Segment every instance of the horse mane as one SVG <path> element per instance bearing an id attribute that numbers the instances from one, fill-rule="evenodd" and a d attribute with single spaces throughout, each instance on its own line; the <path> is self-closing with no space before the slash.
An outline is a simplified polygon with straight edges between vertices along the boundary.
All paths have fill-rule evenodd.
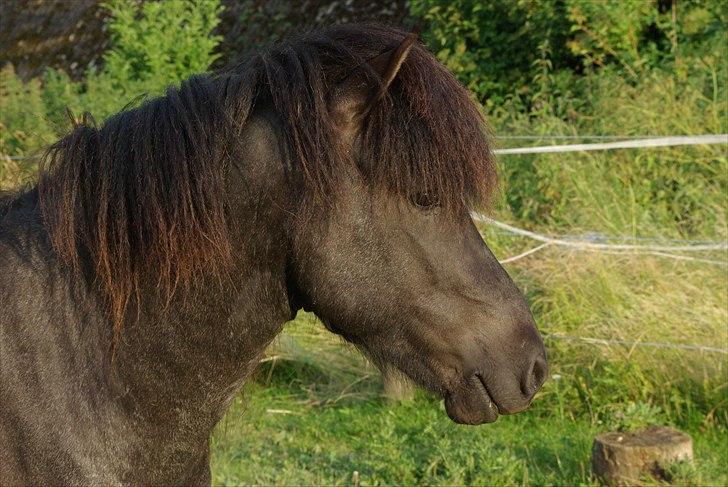
<path id="1" fill-rule="evenodd" d="M 158 287 L 165 288 L 168 302 L 178 285 L 187 283 L 207 269 L 222 270 L 232 257 L 225 217 L 224 186 L 224 165 L 228 148 L 221 136 L 227 129 L 225 119 L 218 114 L 219 107 L 214 85 L 208 76 L 195 76 L 175 88 L 168 89 L 166 95 L 149 101 L 137 108 L 122 112 L 108 119 L 100 129 L 84 123 L 49 148 L 41 161 L 42 170 L 39 185 L 41 208 L 53 247 L 60 257 L 76 271 L 82 270 L 82 256 L 88 257 L 93 275 L 108 299 L 117 339 L 127 305 L 133 294 L 139 294 L 141 278 L 154 274 Z"/>
<path id="2" fill-rule="evenodd" d="M 107 119 L 100 128 L 84 122 L 48 149 L 42 160 L 39 190 L 42 213 L 54 248 L 62 260 L 79 271 L 84 255 L 108 300 L 117 339 L 129 300 L 140 292 L 140 281 L 153 277 L 169 301 L 176 288 L 202 274 L 224 273 L 232 259 L 227 221 L 224 176 L 240 132 L 254 106 L 266 102 L 280 118 L 291 163 L 308 196 L 324 201 L 336 190 L 343 164 L 355 164 L 369 185 L 381 185 L 402 198 L 412 200 L 424 194 L 445 209 L 486 203 L 495 186 L 495 171 L 484 121 L 465 88 L 421 46 L 415 44 L 385 96 L 371 107 L 360 135 L 361 150 L 355 160 L 340 145 L 337 125 L 328 102 L 336 85 L 356 70 L 374 87 L 381 81 L 365 62 L 398 45 L 407 34 L 399 29 L 373 25 L 338 26 L 290 40 L 258 54 L 243 63 L 214 74 L 196 75 L 165 94 Z"/>

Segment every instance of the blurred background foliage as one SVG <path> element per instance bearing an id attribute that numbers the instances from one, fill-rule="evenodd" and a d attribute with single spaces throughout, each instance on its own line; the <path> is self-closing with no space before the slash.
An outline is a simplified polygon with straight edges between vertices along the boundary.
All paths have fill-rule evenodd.
<path id="1" fill-rule="evenodd" d="M 575 137 L 574 143 L 594 141 L 589 136 L 644 136 L 728 133 L 728 3 L 718 0 L 531 1 L 527 0 L 271 1 L 198 0 L 77 2 L 17 0 L 0 4 L 0 142 L 0 189 L 34 181 L 35 171 L 33 156 L 69 129 L 66 106 L 78 115 L 88 110 L 98 121 L 195 73 L 224 66 L 272 42 L 305 29 L 345 21 L 384 21 L 421 29 L 422 40 L 474 95 L 491 125 L 499 147 L 564 143 L 551 137 Z M 376 372 L 358 355 L 344 348 L 309 315 L 300 314 L 270 351 L 272 360 L 263 364 L 251 399 L 239 398 L 213 441 L 215 481 L 225 483 L 350 482 L 353 469 L 362 473 L 362 483 L 474 483 L 541 484 L 592 483 L 587 470 L 592 433 L 607 428 L 630 428 L 656 422 L 673 424 L 694 434 L 699 461 L 695 469 L 676 473 L 681 484 L 725 484 L 728 446 L 728 383 L 725 355 L 548 341 L 552 375 L 530 413 L 500 419 L 496 425 L 477 430 L 450 425 L 436 400 L 421 394 L 411 403 L 392 405 L 380 399 Z M 725 145 L 505 157 L 500 158 L 501 196 L 494 211 L 497 217 L 544 233 L 668 239 L 727 239 L 728 161 Z M 639 255 L 605 255 L 549 249 L 507 267 L 526 294 L 542 331 L 584 336 L 728 347 L 728 278 L 725 267 Z M 499 258 L 514 255 L 533 245 L 482 226 L 487 242 Z M 53 42 L 31 32 L 48 32 Z M 725 251 L 707 257 L 725 260 Z"/>
<path id="2" fill-rule="evenodd" d="M 81 80 L 75 81 L 62 69 L 48 68 L 42 76 L 23 83 L 10 63 L 4 64 L 0 85 L 0 102 L 2 109 L 0 139 L 0 152 L 7 154 L 32 154 L 68 130 L 67 106 L 74 114 L 89 112 L 100 121 L 131 103 L 136 97 L 160 94 L 166 86 L 177 83 L 195 73 L 204 72 L 220 55 L 214 52 L 221 38 L 211 33 L 219 21 L 221 6 L 217 0 L 206 0 L 161 2 L 146 2 L 139 5 L 125 0 L 114 0 L 103 4 L 109 11 L 108 31 L 110 38 L 109 48 L 103 55 L 100 68 L 91 65 Z"/>
<path id="3" fill-rule="evenodd" d="M 407 2 L 369 2 L 365 8 L 346 2 L 265 2 L 246 0 L 223 7 L 219 0 L 140 2 L 114 0 L 95 6 L 105 12 L 99 33 L 108 47 L 99 58 L 91 59 L 82 75 L 51 66 L 38 77 L 19 76 L 10 62 L 4 64 L 0 81 L 0 153 L 13 156 L 34 154 L 69 128 L 65 107 L 78 114 L 88 111 L 99 121 L 144 96 L 155 95 L 193 73 L 228 64 L 270 42 L 305 29 L 338 21 L 383 20 L 421 26 L 423 40 L 472 92 L 498 135 L 646 135 L 718 133 L 726 132 L 726 5 L 721 1 L 630 0 L 626 2 L 595 2 L 587 0 L 532 1 L 414 0 Z M 717 208 L 726 189 L 728 168 L 722 147 L 659 151 L 660 163 L 654 162 L 655 152 L 626 152 L 615 156 L 567 155 L 510 157 L 502 171 L 504 202 L 513 216 L 539 223 L 591 228 L 609 223 L 606 230 L 623 232 L 651 231 L 669 222 L 672 234 L 725 233 L 724 215 Z M 13 185 L 32 175 L 32 166 L 4 162 L 2 179 Z M 616 199 L 631 206 L 615 208 L 603 199 Z M 614 210 L 607 219 L 593 213 Z"/>

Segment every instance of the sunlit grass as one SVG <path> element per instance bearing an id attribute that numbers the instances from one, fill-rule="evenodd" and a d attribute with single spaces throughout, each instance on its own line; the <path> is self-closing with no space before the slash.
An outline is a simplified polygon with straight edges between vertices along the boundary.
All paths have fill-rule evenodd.
<path id="1" fill-rule="evenodd" d="M 401 484 L 555 485 L 594 484 L 589 472 L 589 455 L 594 434 L 604 430 L 625 427 L 638 427 L 653 423 L 672 424 L 691 433 L 695 439 L 696 465 L 685 480 L 696 485 L 718 485 L 726 482 L 725 460 L 726 432 L 724 419 L 719 421 L 699 403 L 706 390 L 693 390 L 680 383 L 656 382 L 659 378 L 648 375 L 642 365 L 654 366 L 655 354 L 595 349 L 590 345 L 560 343 L 550 346 L 552 376 L 529 412 L 501 418 L 494 424 L 478 427 L 459 426 L 448 420 L 440 401 L 420 392 L 413 401 L 394 405 L 382 398 L 379 374 L 355 351 L 341 345 L 339 339 L 325 331 L 309 315 L 301 314 L 271 351 L 272 360 L 264 363 L 255 379 L 237 399 L 213 437 L 213 477 L 216 485 L 251 484 L 299 485 L 303 484 L 350 485 L 356 470 L 362 485 Z M 676 404 L 657 402 L 654 390 L 659 387 L 682 400 L 683 412 L 675 413 Z M 681 375 L 675 356 L 667 357 L 675 379 Z"/>
<path id="2" fill-rule="evenodd" d="M 679 483 L 687 485 L 723 485 L 728 479 L 725 464 L 728 460 L 728 407 L 726 355 L 684 350 L 668 350 L 617 345 L 605 346 L 547 338 L 551 376 L 529 412 L 499 419 L 495 424 L 473 428 L 456 425 L 448 419 L 440 401 L 420 392 L 412 403 L 392 404 L 382 399 L 380 375 L 359 353 L 325 330 L 312 315 L 301 313 L 272 347 L 253 384 L 241 395 L 213 439 L 213 476 L 218 485 L 242 483 L 277 484 L 351 484 L 353 472 L 357 470 L 362 485 L 397 484 L 563 485 L 592 484 L 589 459 L 594 434 L 606 430 L 668 424 L 689 432 L 695 439 L 696 465 L 679 471 Z M 506 266 L 529 300 L 540 328 L 546 335 L 563 334 L 600 338 L 701 345 L 725 349 L 728 338 L 728 276 L 722 267 L 650 256 L 619 256 L 546 250 Z M 486 238 L 500 258 L 515 254 L 534 244 L 487 231 Z"/>

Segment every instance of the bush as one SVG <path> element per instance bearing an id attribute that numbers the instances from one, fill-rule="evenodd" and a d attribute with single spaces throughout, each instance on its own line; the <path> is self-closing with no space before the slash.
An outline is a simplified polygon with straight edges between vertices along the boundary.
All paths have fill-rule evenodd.
<path id="1" fill-rule="evenodd" d="M 498 106 L 508 99 L 529 99 L 533 89 L 531 83 L 538 69 L 534 64 L 539 58 L 539 49 L 549 49 L 550 55 L 549 60 L 557 70 L 577 63 L 566 47 L 569 24 L 565 7 L 562 2 L 499 1 L 485 2 L 474 0 L 445 1 L 441 0 L 411 0 L 410 5 L 411 14 L 425 21 L 427 26 L 422 36 L 437 56 L 467 87 L 473 91 L 480 102 L 488 106 Z"/>
<path id="2" fill-rule="evenodd" d="M 49 117 L 57 127 L 64 107 L 68 106 L 75 112 L 90 111 L 96 118 L 103 119 L 125 107 L 137 97 L 160 94 L 167 86 L 177 83 L 195 73 L 204 72 L 219 56 L 213 52 L 221 38 L 211 34 L 219 21 L 218 16 L 221 10 L 219 0 L 196 0 L 192 1 L 176 0 L 161 2 L 145 2 L 140 5 L 126 0 L 114 0 L 104 4 L 111 12 L 109 27 L 111 34 L 111 48 L 104 54 L 102 70 L 90 70 L 83 82 L 73 83 L 67 74 L 58 70 L 50 70 L 46 73 L 44 83 L 44 97 Z"/>
<path id="3" fill-rule="evenodd" d="M 726 133 L 726 78 L 725 11 L 718 2 L 680 3 L 680 13 L 668 2 L 634 0 L 630 3 L 567 0 L 559 2 L 495 2 L 416 0 L 411 3 L 411 12 L 428 22 L 423 37 L 438 56 L 481 101 L 497 134 L 553 135 L 610 134 L 627 136 Z M 654 234 L 726 236 L 724 193 L 728 190 L 728 163 L 722 146 L 502 157 L 504 209 L 519 219 L 536 223 L 627 235 Z"/>
<path id="4" fill-rule="evenodd" d="M 42 96 L 42 88 L 39 80 L 35 80 L 25 83 L 16 75 L 12 65 L 7 64 L 0 72 L 0 128 L 0 153 L 21 156 L 27 155 L 47 143 L 52 141 L 54 137 L 53 131 L 45 119 L 45 109 Z"/>
<path id="5" fill-rule="evenodd" d="M 109 21 L 111 36 L 111 46 L 104 56 L 102 69 L 90 69 L 84 80 L 75 83 L 63 70 L 49 69 L 41 80 L 35 79 L 24 84 L 15 74 L 12 66 L 5 67 L 0 74 L 0 153 L 18 155 L 33 154 L 66 131 L 69 123 L 66 108 L 77 114 L 88 111 L 99 121 L 146 96 L 160 94 L 167 86 L 177 83 L 193 74 L 205 71 L 218 56 L 214 51 L 221 38 L 211 34 L 217 24 L 221 8 L 219 0 L 171 0 L 139 3 L 127 0 L 112 0 L 105 4 L 112 14 Z M 0 184 L 8 184 L 9 174 L 12 170 L 6 161 L 0 168 Z"/>
<path id="6" fill-rule="evenodd" d="M 675 3 L 654 0 L 630 0 L 623 2 L 596 2 L 589 0 L 567 0 L 544 2 L 496 0 L 488 2 L 473 0 L 411 0 L 410 13 L 425 22 L 424 39 L 442 61 L 473 91 L 480 102 L 489 107 L 516 102 L 518 111 L 530 111 L 534 98 L 538 96 L 539 79 L 545 65 L 562 80 L 561 86 L 586 88 L 581 78 L 600 68 L 611 67 L 635 84 L 646 70 L 673 66 L 682 56 L 701 57 L 723 49 L 726 20 L 726 10 L 719 1 L 681 3 L 679 14 Z"/>

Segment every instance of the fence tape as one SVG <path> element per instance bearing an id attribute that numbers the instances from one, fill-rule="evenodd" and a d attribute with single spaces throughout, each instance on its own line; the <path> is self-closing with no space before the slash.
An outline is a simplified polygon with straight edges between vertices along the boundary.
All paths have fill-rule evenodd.
<path id="1" fill-rule="evenodd" d="M 492 153 L 501 155 L 516 154 L 557 153 L 637 148 L 661 147 L 691 145 L 728 144 L 728 134 L 708 134 L 693 136 L 670 136 L 646 138 L 639 136 L 612 136 L 606 135 L 572 136 L 566 135 L 522 136 L 496 136 L 496 138 L 505 140 L 512 139 L 534 140 L 563 139 L 624 139 L 615 142 L 557 145 L 531 147 L 495 149 Z M 23 156 L 0 155 L 0 158 L 5 158 L 13 160 L 37 159 L 39 155 Z"/>
<path id="2" fill-rule="evenodd" d="M 712 259 L 699 258 L 677 254 L 653 251 L 618 251 L 594 249 L 586 249 L 582 248 L 576 249 L 573 248 L 569 251 L 589 251 L 614 255 L 650 255 L 669 258 L 677 260 L 691 261 L 714 265 L 724 267 L 728 267 L 728 261 L 723 261 Z M 529 256 L 554 244 L 547 242 L 539 245 L 520 254 L 515 255 L 499 261 L 500 264 L 512 263 L 513 262 Z"/>
<path id="3" fill-rule="evenodd" d="M 542 135 L 496 135 L 494 138 L 504 140 L 627 140 L 646 139 L 664 137 L 683 137 L 678 135 L 657 135 L 653 134 L 649 135 L 645 134 L 641 135 L 581 135 L 577 134 L 567 135 L 553 135 L 546 134 Z"/>
<path id="4" fill-rule="evenodd" d="M 728 144 L 728 134 L 719 134 L 715 135 L 685 136 L 673 136 L 643 139 L 625 140 L 614 142 L 610 142 L 586 144 L 578 144 L 556 145 L 531 147 L 496 149 L 493 152 L 500 155 L 519 154 L 558 153 L 592 151 L 622 149 L 678 146 L 687 145 L 697 145 Z"/>
<path id="5" fill-rule="evenodd" d="M 693 239 L 644 237 L 636 236 L 621 236 L 609 235 L 596 232 L 587 233 L 572 235 L 563 235 L 559 237 L 564 240 L 570 240 L 596 242 L 605 243 L 609 241 L 617 240 L 621 243 L 638 242 L 645 244 L 650 244 L 663 245 L 668 243 L 685 244 L 718 245 L 724 242 L 719 240 L 701 240 Z M 507 231 L 498 229 L 491 229 L 489 233 L 516 238 L 520 236 Z"/>
<path id="6" fill-rule="evenodd" d="M 499 261 L 500 264 L 510 263 L 521 259 L 537 252 L 547 247 L 553 245 L 549 242 L 546 242 L 535 247 L 529 250 L 517 255 Z"/>
<path id="7" fill-rule="evenodd" d="M 664 257 L 679 260 L 699 262 L 724 267 L 728 267 L 728 261 L 724 261 L 712 259 L 699 258 L 685 255 L 656 251 L 616 251 L 592 249 L 571 249 L 574 250 L 585 251 L 589 252 L 589 251 L 615 255 L 651 255 L 659 257 Z"/>
<path id="8" fill-rule="evenodd" d="M 690 344 L 655 342 L 648 342 L 632 341 L 616 339 L 606 339 L 557 334 L 543 334 L 544 338 L 549 339 L 576 341 L 592 344 L 609 346 L 612 345 L 620 345 L 634 347 L 642 347 L 669 349 L 690 350 L 711 353 L 728 354 L 728 349 L 706 346 Z"/>
<path id="9" fill-rule="evenodd" d="M 490 224 L 507 232 L 529 238 L 534 240 L 559 246 L 579 249 L 604 250 L 640 251 L 651 252 L 673 252 L 677 251 L 692 252 L 698 252 L 728 250 L 728 242 L 724 242 L 713 244 L 675 245 L 659 245 L 619 244 L 598 243 L 586 240 L 572 240 L 540 234 L 526 230 L 498 221 L 487 216 L 473 211 L 471 214 L 474 220 Z"/>

